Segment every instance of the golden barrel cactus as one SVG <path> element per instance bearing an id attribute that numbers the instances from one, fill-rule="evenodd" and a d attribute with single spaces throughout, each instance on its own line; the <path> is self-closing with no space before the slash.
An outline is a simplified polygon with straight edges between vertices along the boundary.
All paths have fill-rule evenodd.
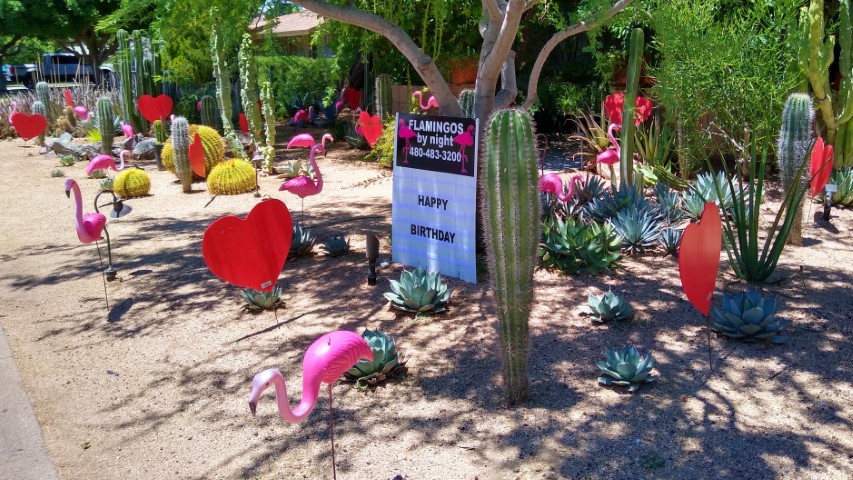
<path id="1" fill-rule="evenodd" d="M 113 190 L 115 194 L 122 198 L 131 198 L 142 197 L 148 195 L 151 187 L 151 181 L 149 175 L 143 170 L 136 168 L 129 168 L 118 173 L 113 180 Z"/>
<path id="2" fill-rule="evenodd" d="M 206 170 L 208 176 L 214 167 L 223 161 L 225 150 L 223 139 L 215 129 L 202 125 L 189 125 L 189 137 L 191 142 L 197 132 L 201 139 L 205 158 Z M 174 160 L 174 152 L 171 138 L 165 142 L 161 155 L 162 165 L 168 170 L 175 173 Z"/>
<path id="3" fill-rule="evenodd" d="M 256 173 L 252 164 L 244 160 L 237 159 L 226 161 L 216 165 L 208 175 L 207 179 L 208 191 L 214 195 L 235 195 L 254 191 L 256 188 Z"/>

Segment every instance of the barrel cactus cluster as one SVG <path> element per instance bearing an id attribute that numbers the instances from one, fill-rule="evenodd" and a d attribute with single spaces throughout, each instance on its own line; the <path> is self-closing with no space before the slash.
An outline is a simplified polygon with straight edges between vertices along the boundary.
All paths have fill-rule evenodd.
<path id="1" fill-rule="evenodd" d="M 151 180 L 148 174 L 144 170 L 137 168 L 128 168 L 118 173 L 113 179 L 112 189 L 115 194 L 122 198 L 132 198 L 143 197 L 149 194 L 151 186 Z"/>
<path id="2" fill-rule="evenodd" d="M 223 140 L 216 130 L 207 126 L 193 124 L 189 126 L 188 132 L 189 138 L 193 138 L 196 133 L 198 133 L 202 142 L 206 167 L 206 171 L 209 175 L 213 168 L 224 159 L 225 151 Z M 164 168 L 170 171 L 175 172 L 174 148 L 172 138 L 168 138 L 164 144 L 161 157 Z"/>
<path id="3" fill-rule="evenodd" d="M 211 195 L 234 195 L 251 192 L 256 189 L 256 172 L 252 164 L 244 160 L 238 159 L 233 159 L 217 164 L 210 172 L 207 177 L 207 182 L 208 190 Z"/>

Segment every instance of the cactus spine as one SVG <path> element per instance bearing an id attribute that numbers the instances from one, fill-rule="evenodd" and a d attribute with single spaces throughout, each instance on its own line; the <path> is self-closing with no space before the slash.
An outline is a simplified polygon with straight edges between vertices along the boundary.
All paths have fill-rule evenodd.
<path id="1" fill-rule="evenodd" d="M 246 158 L 245 151 L 235 132 L 231 121 L 232 115 L 232 108 L 230 74 L 227 63 L 221 50 L 219 35 L 217 24 L 218 18 L 218 10 L 215 8 L 211 10 L 211 22 L 212 26 L 211 37 L 211 49 L 213 64 L 213 71 L 216 83 L 217 97 L 219 104 L 224 135 L 233 155 L 238 158 Z"/>
<path id="2" fill-rule="evenodd" d="M 118 30 L 116 34 L 119 49 L 116 61 L 117 72 L 120 84 L 122 103 L 122 114 L 126 122 L 131 124 L 135 132 L 144 132 L 141 121 L 141 117 L 137 110 L 135 101 L 136 97 L 133 88 L 133 80 L 131 76 L 131 52 L 130 50 L 127 31 L 123 30 Z"/>
<path id="3" fill-rule="evenodd" d="M 375 114 L 378 115 L 383 122 L 393 115 L 392 108 L 392 80 L 389 74 L 379 74 L 375 80 Z"/>
<path id="4" fill-rule="evenodd" d="M 50 125 L 54 119 L 50 111 L 50 107 L 51 105 L 49 91 L 49 85 L 45 82 L 41 81 L 36 83 L 36 92 L 38 100 L 42 103 L 45 111 L 43 112 L 35 112 L 35 105 L 33 105 L 34 113 L 39 113 L 43 114 Z"/>
<path id="5" fill-rule="evenodd" d="M 192 189 L 192 180 L 193 174 L 189 160 L 189 125 L 186 117 L 177 117 L 172 124 L 171 129 L 171 140 L 174 150 L 174 160 L 175 170 L 180 179 L 184 193 L 189 193 Z"/>
<path id="6" fill-rule="evenodd" d="M 256 144 L 260 145 L 262 142 L 262 124 L 260 108 L 258 107 L 257 66 L 254 55 L 253 47 L 250 34 L 246 33 L 243 36 L 241 45 L 238 56 L 238 62 L 241 86 L 241 98 L 243 110 L 246 115 L 250 131 Z"/>
<path id="7" fill-rule="evenodd" d="M 644 45 L 644 34 L 641 28 L 635 28 L 631 34 L 629 46 L 628 66 L 626 90 L 624 97 L 621 134 L 620 173 L 621 180 L 620 185 L 632 185 L 634 176 L 633 161 L 636 111 L 636 102 Z"/>
<path id="8" fill-rule="evenodd" d="M 470 118 L 475 118 L 474 102 L 475 94 L 474 90 L 466 89 L 460 92 L 459 101 L 462 112 L 462 116 Z"/>
<path id="9" fill-rule="evenodd" d="M 784 107 L 782 125 L 778 140 L 777 150 L 780 173 L 783 188 L 786 192 L 795 185 L 803 189 L 807 178 L 801 175 L 798 179 L 797 174 L 805 161 L 812 143 L 814 112 L 812 101 L 808 94 L 794 93 L 789 96 Z M 797 211 L 793 213 L 794 217 L 787 243 L 795 245 L 802 245 L 802 221 L 803 215 L 801 206 Z"/>
<path id="10" fill-rule="evenodd" d="M 210 127 L 216 129 L 217 125 L 216 118 L 219 113 L 217 109 L 216 102 L 210 95 L 204 95 L 201 99 L 201 108 L 200 115 L 202 124 Z"/>
<path id="11" fill-rule="evenodd" d="M 498 308 L 504 369 L 504 379 L 509 401 L 514 404 L 526 400 L 528 387 L 527 367 L 529 338 L 528 321 L 533 294 L 532 285 L 540 234 L 540 208 L 535 134 L 531 118 L 526 111 L 510 109 L 495 112 L 488 122 L 484 171 L 483 206 L 483 224 L 490 275 Z"/>
<path id="12" fill-rule="evenodd" d="M 101 137 L 101 150 L 103 154 L 112 154 L 112 149 L 115 127 L 112 103 L 110 97 L 102 96 L 97 100 L 98 118 L 98 127 Z"/>
<path id="13" fill-rule="evenodd" d="M 33 102 L 32 107 L 32 114 L 39 114 L 47 118 L 46 110 L 45 105 L 42 101 L 38 100 Z M 42 132 L 38 137 L 38 145 L 43 146 L 46 138 L 46 133 Z"/>
<path id="14" fill-rule="evenodd" d="M 265 144 L 261 151 L 264 157 L 263 170 L 270 174 L 275 173 L 274 168 L 274 164 L 275 152 L 274 148 L 275 140 L 275 130 L 274 99 L 272 93 L 272 88 L 269 81 L 266 81 L 261 84 L 261 101 L 265 123 Z"/>

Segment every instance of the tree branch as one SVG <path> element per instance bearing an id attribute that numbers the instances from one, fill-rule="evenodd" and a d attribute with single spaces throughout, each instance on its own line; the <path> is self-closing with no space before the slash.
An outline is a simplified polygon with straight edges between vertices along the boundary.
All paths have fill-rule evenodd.
<path id="1" fill-rule="evenodd" d="M 16 34 L 10 37 L 9 41 L 4 44 L 0 47 L 0 57 L 5 56 L 7 52 L 11 49 L 16 46 L 16 45 L 24 36 Z"/>
<path id="2" fill-rule="evenodd" d="M 490 24 L 491 23 L 496 23 L 500 22 L 502 14 L 496 0 L 482 0 L 482 4 L 484 9 L 488 14 Z"/>
<path id="3" fill-rule="evenodd" d="M 336 5 L 320 0 L 293 0 L 294 3 L 325 17 L 364 28 L 386 38 L 405 56 L 417 71 L 439 103 L 440 108 L 444 114 L 453 115 L 461 115 L 461 109 L 458 101 L 451 91 L 446 81 L 442 76 L 433 59 L 425 53 L 419 47 L 403 29 L 396 24 L 380 16 L 349 6 Z"/>
<path id="4" fill-rule="evenodd" d="M 523 12 L 524 0 L 509 0 L 506 9 L 501 27 L 494 45 L 481 61 L 480 71 L 478 75 L 478 83 L 481 79 L 491 82 L 496 82 L 498 75 L 511 48 L 518 30 L 521 17 Z"/>
<path id="5" fill-rule="evenodd" d="M 515 61 L 516 53 L 510 49 L 508 54 L 501 74 L 502 86 L 501 90 L 495 95 L 495 108 L 506 108 L 515 100 L 518 91 L 517 87 Z"/>
<path id="6" fill-rule="evenodd" d="M 544 63 L 548 56 L 559 43 L 570 37 L 587 31 L 597 27 L 603 22 L 608 20 L 621 11 L 633 2 L 633 0 L 618 0 L 602 18 L 602 19 L 591 23 L 581 22 L 553 35 L 540 52 L 533 67 L 528 85 L 527 98 L 521 108 L 528 109 L 536 101 L 538 82 Z"/>

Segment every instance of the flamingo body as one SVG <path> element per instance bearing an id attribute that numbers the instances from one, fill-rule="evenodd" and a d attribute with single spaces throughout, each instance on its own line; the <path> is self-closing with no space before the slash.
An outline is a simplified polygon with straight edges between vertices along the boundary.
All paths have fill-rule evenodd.
<path id="1" fill-rule="evenodd" d="M 417 135 L 413 130 L 406 125 L 404 120 L 400 119 L 398 123 L 398 137 L 404 139 L 405 143 L 403 150 L 405 154 L 404 159 L 404 164 L 408 164 L 407 157 L 408 151 L 412 148 L 409 141 Z"/>
<path id="2" fill-rule="evenodd" d="M 125 137 L 131 137 L 134 135 L 134 131 L 132 125 L 128 124 L 123 121 L 121 123 L 121 128 Z"/>
<path id="3" fill-rule="evenodd" d="M 257 404 L 264 390 L 271 385 L 275 388 L 278 409 L 280 416 L 289 423 L 296 423 L 304 419 L 313 411 L 318 399 L 321 383 L 332 384 L 361 359 L 373 360 L 373 353 L 366 341 L 358 334 L 348 331 L 335 331 L 323 335 L 310 345 L 303 357 L 303 380 L 302 398 L 295 409 L 291 408 L 283 375 L 276 369 L 265 370 L 255 375 L 252 382 L 252 388 L 248 401 L 252 415 L 256 413 Z"/>
<path id="4" fill-rule="evenodd" d="M 304 148 L 309 149 L 315 145 L 316 143 L 312 135 L 308 133 L 303 133 L 294 136 L 287 144 L 286 149 L 297 148 Z"/>
<path id="5" fill-rule="evenodd" d="M 76 229 L 79 240 L 83 243 L 91 243 L 99 240 L 105 227 L 106 221 L 105 215 L 98 213 L 92 213 L 82 214 L 82 198 L 80 188 L 74 179 L 66 179 L 65 184 L 65 192 L 68 197 L 73 191 L 76 208 L 75 216 L 76 220 Z"/>
<path id="6" fill-rule="evenodd" d="M 439 105 L 435 97 L 431 95 L 428 100 L 426 104 L 423 103 L 423 93 L 420 91 L 416 91 L 411 95 L 418 98 L 419 107 L 423 110 L 428 110 L 431 108 L 438 108 Z"/>
<path id="7" fill-rule="evenodd" d="M 77 116 L 82 120 L 87 120 L 88 114 L 88 109 L 84 106 L 78 106 L 73 108 L 73 113 Z"/>
<path id="8" fill-rule="evenodd" d="M 111 155 L 99 154 L 92 159 L 87 166 L 86 171 L 87 175 L 91 175 L 92 172 L 98 170 L 110 169 L 116 171 L 124 170 L 125 162 L 124 156 L 133 152 L 127 150 L 123 150 L 120 155 L 120 165 L 116 167 L 114 159 Z"/>
<path id="9" fill-rule="evenodd" d="M 465 166 L 467 162 L 467 157 L 465 154 L 465 147 L 473 146 L 474 142 L 473 132 L 475 127 L 470 124 L 466 131 L 461 134 L 457 135 L 453 140 L 453 142 L 460 145 L 460 157 L 462 165 L 461 173 L 467 173 Z"/>
<path id="10" fill-rule="evenodd" d="M 303 199 L 307 196 L 319 194 L 322 190 L 323 186 L 323 182 L 322 175 L 316 163 L 315 156 L 317 151 L 324 147 L 319 143 L 312 146 L 309 156 L 310 163 L 316 174 L 317 179 L 316 183 L 309 177 L 304 175 L 298 176 L 286 181 L 279 187 L 279 191 L 287 191 L 296 195 Z"/>
<path id="11" fill-rule="evenodd" d="M 580 175 L 575 175 L 569 179 L 567 191 L 564 193 L 562 177 L 555 173 L 551 173 L 540 176 L 539 180 L 539 189 L 541 192 L 555 195 L 562 202 L 567 202 L 574 194 L 575 183 L 581 183 L 584 178 Z"/>

